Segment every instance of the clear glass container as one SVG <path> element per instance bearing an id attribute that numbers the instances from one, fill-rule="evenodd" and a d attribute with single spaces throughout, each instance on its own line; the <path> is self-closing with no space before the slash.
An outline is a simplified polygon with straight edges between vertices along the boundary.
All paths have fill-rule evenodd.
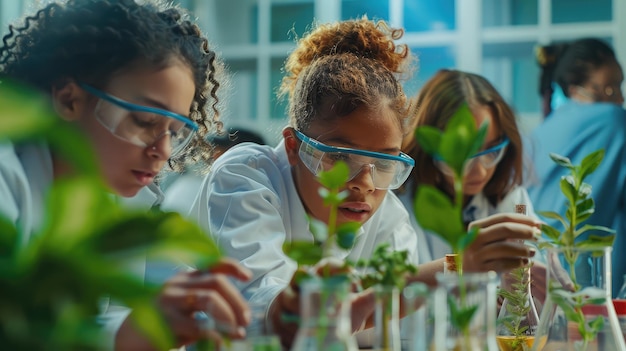
<path id="1" fill-rule="evenodd" d="M 300 294 L 300 312 L 301 322 L 291 351 L 358 351 L 357 344 L 351 330 L 351 307 L 349 298 L 350 284 L 349 280 L 342 277 L 331 277 L 329 278 L 310 278 L 302 283 Z"/>
<path id="2" fill-rule="evenodd" d="M 375 333 L 375 340 L 374 349 L 382 351 L 400 351 L 401 349 L 399 312 L 400 308 L 400 296 L 399 289 L 394 286 L 375 286 L 374 291 L 376 296 L 374 325 Z"/>
<path id="3" fill-rule="evenodd" d="M 533 345 L 539 321 L 538 314 L 531 291 L 531 265 L 520 267 L 502 275 L 502 280 L 499 295 L 504 298 L 498 315 L 496 333 L 496 340 L 500 351 L 527 351 L 531 349 Z"/>
<path id="4" fill-rule="evenodd" d="M 429 351 L 433 340 L 434 328 L 433 299 L 433 290 L 427 285 L 420 282 L 416 282 L 409 285 L 403 289 L 402 296 L 404 307 L 407 313 L 405 318 L 401 319 L 401 342 L 403 351 Z"/>
<path id="5" fill-rule="evenodd" d="M 434 295 L 433 307 L 435 319 L 434 338 L 431 349 L 435 351 L 497 351 L 495 335 L 498 278 L 495 272 L 485 273 L 443 274 L 437 274 L 438 286 Z"/>
<path id="6" fill-rule="evenodd" d="M 601 249 L 579 248 L 546 248 L 547 274 L 547 296 L 542 311 L 533 350 L 540 351 L 552 350 L 583 351 L 624 351 L 626 347 L 611 298 L 611 247 Z"/>

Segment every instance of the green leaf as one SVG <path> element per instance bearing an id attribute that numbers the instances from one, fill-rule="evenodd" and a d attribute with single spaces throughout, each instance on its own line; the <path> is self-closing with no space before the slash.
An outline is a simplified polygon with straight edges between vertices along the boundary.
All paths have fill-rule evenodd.
<path id="1" fill-rule="evenodd" d="M 0 82 L 0 118 L 0 135 L 4 138 L 9 138 L 14 140 L 18 140 L 28 137 L 43 135 L 53 129 L 53 126 L 59 122 L 59 119 L 53 111 L 51 103 L 47 96 L 23 85 L 3 78 Z"/>
<path id="2" fill-rule="evenodd" d="M 434 155 L 438 154 L 441 142 L 442 132 L 435 127 L 429 126 L 421 126 L 416 129 L 415 133 L 415 137 L 418 142 L 420 146 L 427 154 Z"/>
<path id="3" fill-rule="evenodd" d="M 579 224 L 580 223 L 584 221 L 590 217 L 595 211 L 595 204 L 593 198 L 587 198 L 587 199 L 580 201 L 576 206 L 576 214 L 577 212 L 576 220 Z"/>
<path id="4" fill-rule="evenodd" d="M 460 237 L 465 235 L 465 231 L 463 225 L 460 220 L 460 210 L 454 206 L 448 197 L 432 186 L 420 186 L 418 189 L 415 204 L 415 215 L 418 222 L 423 229 L 431 231 L 440 236 L 449 243 L 456 246 L 459 241 Z"/>
<path id="5" fill-rule="evenodd" d="M 453 115 L 447 125 L 445 131 L 442 136 L 439 150 L 439 154 L 447 165 L 454 170 L 456 175 L 462 175 L 465 162 L 472 154 L 472 147 L 476 142 L 477 133 L 475 120 L 467 104 L 462 104 Z"/>
<path id="6" fill-rule="evenodd" d="M 157 308 L 150 301 L 138 300 L 130 305 L 133 312 L 130 316 L 132 319 L 134 325 L 146 335 L 156 348 L 164 350 L 171 349 L 174 345 L 174 339 L 166 322 L 164 317 L 159 313 Z"/>
<path id="7" fill-rule="evenodd" d="M 450 297 L 448 297 L 448 303 L 450 310 L 450 316 L 451 324 L 458 330 L 466 330 L 470 323 L 474 315 L 478 308 L 478 305 L 471 305 L 463 308 L 459 308 L 456 301 Z"/>
<path id="8" fill-rule="evenodd" d="M 561 233 L 561 232 L 551 226 L 546 224 L 542 224 L 541 227 L 541 231 L 550 239 L 555 242 L 556 242 L 560 239 Z"/>
<path id="9" fill-rule="evenodd" d="M 562 176 L 560 182 L 560 187 L 562 192 L 570 203 L 575 203 L 577 198 L 578 192 L 575 186 L 575 184 L 572 177 L 570 176 Z"/>
<path id="10" fill-rule="evenodd" d="M 597 249 L 601 249 L 612 246 L 614 242 L 615 236 L 613 233 L 608 235 L 591 235 L 583 241 L 576 242 L 576 247 L 584 248 Z"/>
<path id="11" fill-rule="evenodd" d="M 310 216 L 308 216 L 309 229 L 313 235 L 315 241 L 319 243 L 327 241 L 328 236 L 327 226 L 325 223 Z"/>
<path id="12" fill-rule="evenodd" d="M 549 155 L 552 160 L 558 165 L 566 168 L 571 170 L 574 169 L 574 165 L 571 162 L 569 158 L 559 155 L 555 153 L 550 153 Z"/>
<path id="13" fill-rule="evenodd" d="M 579 178 L 581 182 L 590 174 L 594 172 L 601 163 L 604 157 L 604 149 L 599 149 L 587 155 L 582 161 L 580 167 L 579 174 Z"/>
<path id="14" fill-rule="evenodd" d="M 327 188 L 332 189 L 338 189 L 344 186 L 348 179 L 349 175 L 349 168 L 346 163 L 342 161 L 337 161 L 330 170 L 321 172 L 318 175 L 318 179 L 321 184 Z"/>
<path id="15" fill-rule="evenodd" d="M 344 249 L 348 249 L 353 248 L 356 237 L 356 235 L 361 225 L 359 222 L 345 222 L 337 227 L 337 243 L 340 248 Z"/>
<path id="16" fill-rule="evenodd" d="M 465 249 L 471 245 L 477 237 L 479 233 L 479 229 L 478 227 L 474 227 L 465 235 L 461 236 L 461 237 L 458 242 L 457 246 L 457 250 L 460 251 L 465 251 Z"/>
<path id="17" fill-rule="evenodd" d="M 4 218 L 0 216 L 0 263 L 4 259 L 11 258 L 17 253 L 18 248 L 21 244 L 21 237 L 15 225 Z"/>
<path id="18" fill-rule="evenodd" d="M 283 245 L 283 252 L 290 258 L 296 262 L 300 265 L 313 265 L 322 259 L 323 255 L 323 251 L 322 246 L 313 242 L 299 241 L 293 241 L 289 242 L 285 242 Z"/>

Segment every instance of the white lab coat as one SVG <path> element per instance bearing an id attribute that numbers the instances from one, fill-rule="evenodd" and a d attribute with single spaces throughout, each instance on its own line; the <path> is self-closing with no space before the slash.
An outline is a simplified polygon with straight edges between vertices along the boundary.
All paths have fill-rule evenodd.
<path id="1" fill-rule="evenodd" d="M 537 218 L 528 194 L 525 188 L 519 186 L 512 189 L 497 206 L 493 206 L 482 193 L 475 195 L 464 209 L 463 215 L 466 222 L 484 218 L 497 213 L 514 213 L 516 204 L 526 204 L 527 215 Z M 419 245 L 419 254 L 420 264 L 432 261 L 443 257 L 447 254 L 452 253 L 451 247 L 436 234 L 423 230 L 418 224 L 414 214 L 414 200 L 413 195 L 407 192 L 397 195 L 411 215 L 411 221 L 417 232 Z"/>
<path id="2" fill-rule="evenodd" d="M 53 181 L 53 169 L 51 153 L 48 146 L 44 143 L 33 143 L 14 145 L 9 142 L 2 142 L 0 146 L 0 214 L 18 227 L 22 243 L 26 244 L 33 234 L 38 232 L 45 217 L 45 199 Z M 103 312 L 99 317 L 108 335 L 106 349 L 113 349 L 114 336 L 124 320 L 130 311 L 128 308 L 111 302 L 105 297 L 102 306 Z M 125 205 L 135 208 L 148 208 L 162 200 L 162 194 L 153 183 L 150 187 L 143 188 L 135 197 L 121 200 Z M 145 259 L 133 263 L 128 269 L 137 276 L 143 278 L 146 272 L 146 263 Z"/>
<path id="3" fill-rule="evenodd" d="M 214 164 L 211 172 L 205 179 L 190 213 L 191 217 L 196 218 L 201 226 L 210 232 L 227 256 L 237 259 L 254 274 L 248 283 L 238 283 L 242 292 L 252 305 L 269 306 L 271 301 L 289 282 L 297 267 L 296 263 L 283 253 L 282 246 L 285 241 L 314 241 L 310 232 L 306 213 L 295 186 L 283 141 L 276 148 L 248 143 L 239 144 L 222 155 Z M 413 263 L 417 263 L 417 238 L 406 210 L 393 192 L 388 192 L 379 209 L 359 230 L 354 247 L 350 251 L 336 251 L 336 257 L 353 261 L 370 257 L 379 244 L 387 241 L 395 250 L 408 250 Z"/>

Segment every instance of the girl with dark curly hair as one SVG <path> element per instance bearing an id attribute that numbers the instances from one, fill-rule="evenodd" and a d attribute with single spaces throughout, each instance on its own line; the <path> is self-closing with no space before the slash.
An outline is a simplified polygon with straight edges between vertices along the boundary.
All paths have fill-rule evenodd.
<path id="1" fill-rule="evenodd" d="M 22 24 L 10 26 L 0 48 L 0 75 L 27 84 L 48 95 L 59 117 L 75 124 L 91 142 L 104 177 L 111 191 L 124 197 L 131 197 L 147 187 L 156 192 L 154 197 L 160 197 L 154 179 L 164 166 L 179 170 L 185 162 L 209 161 L 211 152 L 203 138 L 211 128 L 221 129 L 217 111 L 219 78 L 222 67 L 199 28 L 179 9 L 158 3 L 143 2 L 139 4 L 132 0 L 71 0 L 66 2 L 52 3 L 25 18 Z M 43 200 L 52 180 L 74 171 L 69 163 L 44 144 L 4 144 L 0 145 L 0 212 L 22 228 L 26 237 L 41 225 L 41 210 Z M 208 308 L 214 317 L 232 328 L 232 336 L 243 336 L 243 326 L 247 323 L 249 310 L 244 300 L 221 274 L 190 272 L 177 275 L 166 283 L 159 299 L 159 305 L 180 346 L 216 333 L 201 330 L 193 317 L 193 311 Z M 116 331 L 115 350 L 151 350 L 152 346 L 134 327 L 125 313 L 112 328 Z M 241 279 L 249 278 L 248 271 L 232 261 L 223 261 L 213 270 Z"/>

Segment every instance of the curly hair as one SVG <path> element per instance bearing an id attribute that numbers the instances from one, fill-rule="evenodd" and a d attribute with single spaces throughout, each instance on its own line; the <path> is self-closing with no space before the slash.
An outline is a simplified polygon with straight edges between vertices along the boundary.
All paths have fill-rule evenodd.
<path id="1" fill-rule="evenodd" d="M 497 166 L 493 176 L 482 191 L 494 206 L 516 185 L 522 184 L 523 170 L 523 157 L 521 136 L 516 123 L 515 114 L 494 87 L 483 77 L 475 74 L 452 70 L 440 70 L 424 85 L 417 96 L 411 116 L 412 120 L 412 129 L 426 125 L 436 127 L 443 130 L 457 109 L 466 102 L 470 108 L 483 107 L 488 107 L 493 116 L 495 124 L 510 141 L 503 158 Z M 402 148 L 404 152 L 413 157 L 416 163 L 411 176 L 414 181 L 411 191 L 414 195 L 418 185 L 425 184 L 432 185 L 453 196 L 452 190 L 446 182 L 443 174 L 435 165 L 432 157 L 423 151 L 417 143 L 413 135 L 406 137 Z"/>
<path id="2" fill-rule="evenodd" d="M 47 93 L 71 79 L 101 88 L 106 85 L 113 74 L 138 62 L 164 68 L 175 59 L 181 60 L 191 68 L 195 85 L 194 99 L 188 117 L 199 125 L 199 131 L 184 153 L 168 162 L 171 169 L 178 171 L 184 169 L 185 164 L 203 161 L 209 165 L 211 158 L 211 147 L 204 138 L 214 126 L 218 131 L 222 128 L 217 107 L 219 100 L 217 93 L 223 71 L 223 65 L 209 47 L 208 40 L 182 10 L 159 2 L 148 3 L 141 5 L 132 0 L 70 0 L 63 4 L 53 3 L 24 18 L 22 25 L 9 25 L 9 33 L 3 37 L 0 49 L 0 72 L 7 77 L 21 81 Z"/>
<path id="3" fill-rule="evenodd" d="M 287 59 L 284 68 L 286 73 L 280 88 L 280 96 L 289 96 L 289 108 L 290 124 L 297 129 L 306 130 L 314 119 L 330 119 L 347 115 L 360 106 L 364 105 L 374 109 L 386 106 L 391 108 L 402 122 L 407 114 L 407 99 L 398 80 L 401 74 L 410 73 L 412 56 L 406 45 L 397 45 L 393 42 L 403 35 L 402 29 L 390 29 L 384 21 L 373 22 L 365 18 L 319 25 L 298 41 L 297 46 Z"/>

